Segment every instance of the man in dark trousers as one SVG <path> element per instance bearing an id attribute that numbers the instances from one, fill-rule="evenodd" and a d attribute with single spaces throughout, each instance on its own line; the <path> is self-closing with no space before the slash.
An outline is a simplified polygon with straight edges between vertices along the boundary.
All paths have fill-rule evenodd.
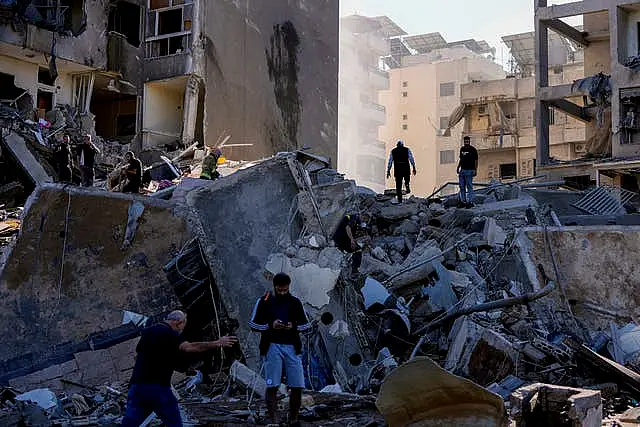
<path id="1" fill-rule="evenodd" d="M 291 279 L 286 273 L 277 273 L 273 279 L 274 293 L 268 292 L 256 302 L 249 325 L 251 329 L 261 333 L 261 338 L 259 346 L 265 372 L 265 378 L 267 386 L 265 400 L 270 421 L 275 424 L 279 424 L 277 397 L 278 389 L 284 370 L 290 390 L 289 426 L 299 426 L 298 416 L 301 404 L 302 392 L 305 386 L 304 373 L 301 356 L 302 344 L 299 333 L 310 329 L 311 325 L 305 312 L 301 301 L 289 293 Z"/>
<path id="2" fill-rule="evenodd" d="M 140 160 L 136 158 L 135 154 L 130 151 L 125 154 L 124 159 L 127 165 L 123 172 L 127 179 L 127 182 L 122 189 L 122 193 L 139 193 L 142 181 L 142 164 Z"/>
<path id="3" fill-rule="evenodd" d="M 466 208 L 474 206 L 474 201 L 473 178 L 477 175 L 478 161 L 478 154 L 476 149 L 471 144 L 471 140 L 469 136 L 465 136 L 463 139 L 463 145 L 460 150 L 460 158 L 457 168 L 457 172 L 459 176 L 460 200 Z"/>
<path id="4" fill-rule="evenodd" d="M 350 214 L 344 216 L 333 235 L 333 239 L 337 248 L 344 252 L 353 254 L 352 259 L 352 275 L 357 274 L 362 261 L 362 250 L 356 240 L 356 233 L 358 229 L 363 223 L 367 224 L 370 218 L 368 214 L 363 214 L 362 216 L 355 214 Z"/>
<path id="5" fill-rule="evenodd" d="M 82 175 L 82 186 L 87 187 L 93 186 L 94 179 L 95 175 L 94 171 L 95 159 L 96 154 L 100 154 L 100 150 L 95 145 L 92 141 L 91 134 L 86 134 L 83 139 L 83 143 L 79 148 L 79 163 Z"/>
<path id="6" fill-rule="evenodd" d="M 398 141 L 396 147 L 391 151 L 388 163 L 387 172 L 387 177 L 389 180 L 392 164 L 394 168 L 394 175 L 396 183 L 397 203 L 402 203 L 402 184 L 404 179 L 404 181 L 407 194 L 410 194 L 410 163 L 413 169 L 413 175 L 416 176 L 416 167 L 413 155 L 410 149 L 404 146 L 403 141 Z"/>
<path id="7" fill-rule="evenodd" d="M 55 152 L 56 160 L 58 171 L 58 181 L 62 183 L 72 183 L 71 155 L 70 144 L 70 136 L 66 133 L 63 137 L 62 141 L 56 148 Z"/>
<path id="8" fill-rule="evenodd" d="M 167 317 L 165 321 L 144 329 L 136 349 L 137 354 L 129 389 L 126 412 L 122 422 L 122 427 L 139 427 L 153 411 L 167 427 L 182 427 L 182 422 L 177 400 L 171 389 L 171 378 L 180 352 L 198 353 L 207 351 L 212 349 L 232 346 L 237 342 L 237 338 L 233 336 L 225 336 L 216 341 L 187 343 L 181 336 L 187 321 L 186 313 L 179 311 L 173 311 Z"/>

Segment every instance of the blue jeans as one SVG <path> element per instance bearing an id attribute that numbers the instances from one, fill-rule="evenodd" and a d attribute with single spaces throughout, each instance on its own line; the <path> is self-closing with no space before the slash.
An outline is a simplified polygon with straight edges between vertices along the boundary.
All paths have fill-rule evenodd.
<path id="1" fill-rule="evenodd" d="M 283 369 L 286 374 L 287 380 L 287 385 L 292 388 L 305 388 L 304 373 L 301 356 L 296 353 L 293 345 L 271 343 L 264 359 L 265 377 L 267 388 L 274 388 L 280 386 L 282 377 Z"/>
<path id="2" fill-rule="evenodd" d="M 474 171 L 462 169 L 459 174 L 460 200 L 464 203 L 472 203 L 474 200 L 473 179 Z"/>
<path id="3" fill-rule="evenodd" d="M 126 412 L 122 422 L 122 427 L 139 427 L 151 413 L 155 412 L 158 417 L 167 427 L 181 427 L 183 426 L 177 400 L 173 394 L 170 387 L 153 384 L 131 384 L 129 391 Z"/>

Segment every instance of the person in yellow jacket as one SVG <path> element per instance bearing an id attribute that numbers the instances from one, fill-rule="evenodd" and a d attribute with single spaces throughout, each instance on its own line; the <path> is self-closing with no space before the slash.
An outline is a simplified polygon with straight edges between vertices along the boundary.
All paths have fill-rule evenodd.
<path id="1" fill-rule="evenodd" d="M 214 180 L 220 177 L 217 167 L 218 160 L 222 154 L 221 150 L 217 148 L 209 148 L 207 151 L 207 155 L 203 158 L 200 179 Z"/>

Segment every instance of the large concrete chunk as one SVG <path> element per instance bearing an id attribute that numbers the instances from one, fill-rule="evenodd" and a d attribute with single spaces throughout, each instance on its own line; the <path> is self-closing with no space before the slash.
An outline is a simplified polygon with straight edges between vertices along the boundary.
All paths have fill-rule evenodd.
<path id="1" fill-rule="evenodd" d="M 191 237 L 183 218 L 175 215 L 170 203 L 159 200 L 45 184 L 36 188 L 26 205 L 21 232 L 0 276 L 0 297 L 3 301 L 0 317 L 6 344 L 0 348 L 0 361 L 18 357 L 28 353 L 39 354 L 44 357 L 55 356 L 50 350 L 53 345 L 83 341 L 94 332 L 120 327 L 124 309 L 149 316 L 162 314 L 178 306 L 178 301 L 162 270 L 165 263 L 177 254 Z M 129 207 L 135 200 L 145 205 L 131 247 L 122 251 Z M 71 345 L 66 353 L 70 359 L 78 350 Z M 38 356 L 22 360 L 26 363 L 38 362 Z"/>
<path id="2" fill-rule="evenodd" d="M 229 316 L 238 320 L 240 327 L 237 333 L 243 345 L 248 366 L 254 368 L 259 360 L 258 347 L 259 334 L 251 334 L 247 324 L 257 300 L 267 289 L 272 289 L 272 285 L 264 276 L 264 267 L 269 257 L 276 248 L 278 240 L 290 238 L 287 233 L 291 208 L 298 193 L 298 188 L 289 168 L 287 158 L 276 158 L 264 162 L 251 168 L 243 170 L 187 194 L 186 201 L 197 217 L 195 223 L 201 244 L 216 285 Z"/>
<path id="3" fill-rule="evenodd" d="M 4 139 L 0 139 L 3 144 L 2 144 L 12 155 L 21 167 L 23 171 L 27 174 L 34 184 L 41 184 L 54 182 L 52 178 L 45 170 L 40 163 L 29 150 L 24 139 L 15 133 L 11 133 Z"/>

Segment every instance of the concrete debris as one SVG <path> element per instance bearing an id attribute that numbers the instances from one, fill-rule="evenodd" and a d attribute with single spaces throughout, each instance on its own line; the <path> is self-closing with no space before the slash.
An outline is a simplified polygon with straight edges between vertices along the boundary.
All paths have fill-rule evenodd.
<path id="1" fill-rule="evenodd" d="M 510 418 L 519 425 L 532 425 L 529 416 L 553 419 L 559 414 L 577 425 L 588 425 L 602 413 L 612 417 L 625 412 L 640 399 L 640 344 L 636 295 L 630 286 L 640 275 L 627 254 L 637 251 L 637 229 L 620 227 L 609 230 L 557 226 L 547 207 L 539 209 L 532 189 L 495 185 L 468 210 L 446 198 L 442 203 L 413 197 L 399 205 L 390 197 L 357 190 L 356 185 L 328 167 L 328 162 L 308 154 L 282 153 L 274 158 L 221 170 L 223 178 L 213 181 L 176 177 L 165 200 L 47 183 L 37 186 L 22 210 L 20 196 L 34 185 L 12 178 L 0 195 L 0 215 L 0 292 L 6 345 L 0 348 L 0 382 L 16 389 L 0 402 L 0 417 L 42 417 L 57 424 L 86 425 L 117 423 L 122 415 L 140 329 L 179 306 L 190 316 L 184 333 L 194 340 L 216 339 L 220 334 L 237 334 L 242 345 L 224 352 L 179 362 L 186 373 L 173 379 L 182 407 L 197 423 L 262 422 L 264 386 L 256 335 L 246 326 L 257 299 L 272 289 L 269 280 L 280 271 L 292 276 L 291 292 L 300 298 L 312 323 L 301 350 L 307 388 L 324 392 L 305 394 L 303 414 L 316 423 L 383 423 L 373 399 L 389 425 L 506 425 L 504 403 L 535 383 L 568 390 L 557 405 L 545 406 L 554 394 L 539 387 L 528 394 Z M 331 239 L 338 224 L 347 214 L 359 214 L 363 219 L 352 231 L 363 256 L 359 270 L 351 267 L 359 254 L 340 250 Z M 49 388 L 58 402 L 50 414 L 30 402 L 15 403 L 17 394 Z M 534 228 L 527 221 L 527 211 L 537 219 Z M 216 398 L 215 410 L 206 405 L 209 398 Z M 593 395 L 603 396 L 599 411 Z"/>

